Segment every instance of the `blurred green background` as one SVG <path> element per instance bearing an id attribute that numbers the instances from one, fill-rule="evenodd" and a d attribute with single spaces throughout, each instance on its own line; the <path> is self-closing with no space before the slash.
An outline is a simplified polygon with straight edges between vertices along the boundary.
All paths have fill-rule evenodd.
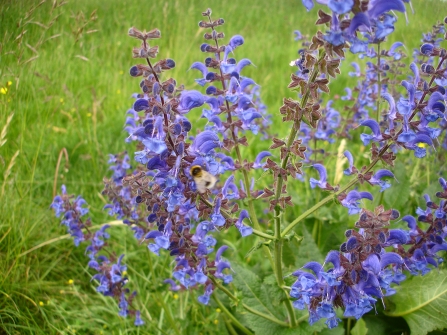
<path id="1" fill-rule="evenodd" d="M 116 303 L 96 293 L 86 266 L 84 247 L 76 249 L 70 239 L 59 239 L 66 232 L 49 209 L 55 187 L 59 193 L 61 183 L 67 185 L 69 193 L 82 194 L 89 204 L 94 225 L 110 220 L 101 209 L 106 203 L 101 194 L 103 177 L 108 176 L 107 155 L 129 149 L 124 142 L 126 135 L 123 131 L 126 110 L 132 106 L 131 94 L 138 91 L 139 80 L 129 77 L 128 70 L 135 63 L 131 55 L 132 47 L 139 43 L 126 35 L 131 25 L 143 30 L 159 28 L 162 33 L 159 58 L 174 58 L 177 67 L 169 74 L 188 89 L 201 89 L 194 81 L 198 74 L 187 69 L 195 61 L 203 61 L 205 57 L 199 48 L 204 32 L 198 26 L 202 11 L 212 8 L 214 18 L 223 17 L 227 23 L 220 29 L 228 38 L 235 34 L 243 35 L 246 43 L 235 52 L 237 59 L 248 58 L 257 66 L 244 69 L 244 74 L 252 78 L 262 87 L 261 94 L 275 120 L 274 129 L 281 137 L 289 132 L 277 116 L 283 97 L 296 97 L 287 87 L 292 69 L 288 63 L 297 57 L 298 43 L 293 41 L 293 30 L 298 29 L 305 35 L 312 36 L 318 28 L 314 24 L 318 10 L 307 13 L 300 0 L 290 1 L 102 1 L 83 0 L 69 1 L 2 1 L 0 5 L 0 89 L 0 135 L 0 334 L 77 334 L 173 333 L 172 322 L 161 307 L 164 303 L 188 333 L 225 333 L 224 324 L 216 307 L 198 307 L 190 302 L 196 299 L 193 292 L 179 296 L 166 291 L 158 280 L 169 276 L 169 257 L 153 257 L 144 246 L 137 246 L 127 227 L 113 226 L 112 242 L 118 254 L 125 252 L 129 266 L 130 288 L 138 291 L 137 306 L 146 322 L 145 329 L 134 329 L 132 322 L 119 318 Z M 410 56 L 413 48 L 419 46 L 421 35 L 446 14 L 447 2 L 438 0 L 417 0 L 412 2 L 416 14 L 408 13 L 408 21 L 400 14 L 393 41 L 403 41 Z M 416 177 L 412 175 L 413 181 L 422 188 L 434 183 L 421 162 Z M 333 94 L 342 94 L 348 80 L 343 78 L 330 84 Z M 250 145 L 245 152 L 252 159 L 257 151 L 268 147 L 268 142 Z M 188 117 L 195 123 L 200 117 L 200 111 L 196 110 Z M 354 56 L 349 56 L 341 70 L 346 73 Z M 57 175 L 56 166 L 61 154 L 62 160 Z M 234 256 L 245 262 L 243 254 Z M 419 198 L 417 191 L 412 197 Z"/>

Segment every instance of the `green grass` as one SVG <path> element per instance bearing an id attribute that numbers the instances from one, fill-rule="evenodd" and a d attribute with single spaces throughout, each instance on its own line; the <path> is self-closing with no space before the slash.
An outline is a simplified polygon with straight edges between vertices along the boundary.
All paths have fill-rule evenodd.
<path id="1" fill-rule="evenodd" d="M 169 276 L 169 258 L 150 255 L 146 248 L 135 244 L 130 230 L 114 225 L 112 243 L 119 254 L 125 252 L 131 280 L 130 286 L 139 292 L 137 303 L 148 326 L 143 330 L 136 330 L 129 321 L 118 318 L 116 303 L 96 293 L 91 283 L 83 248 L 75 249 L 70 239 L 59 239 L 28 252 L 32 248 L 65 234 L 64 229 L 49 209 L 55 186 L 67 185 L 69 193 L 82 194 L 90 205 L 93 222 L 99 224 L 110 220 L 101 209 L 105 203 L 101 195 L 103 176 L 108 175 L 107 154 L 125 150 L 123 126 L 126 112 L 132 102 L 130 95 L 137 90 L 139 81 L 126 75 L 134 62 L 130 50 L 137 42 L 126 35 L 130 26 L 148 30 L 157 27 L 162 31 L 162 39 L 156 42 L 160 47 L 160 56 L 174 59 L 177 65 L 170 75 L 189 89 L 198 89 L 194 83 L 195 71 L 186 72 L 192 62 L 205 59 L 199 49 L 203 33 L 197 25 L 205 8 L 202 1 L 95 1 L 80 0 L 53 7 L 53 2 L 3 1 L 0 7 L 0 87 L 8 87 L 8 93 L 0 96 L 0 127 L 6 131 L 2 137 L 8 141 L 0 147 L 0 173 L 3 177 L 0 192 L 0 334 L 48 334 L 151 333 L 170 334 L 174 333 L 169 317 L 161 308 L 161 300 L 169 305 L 174 316 L 189 333 L 219 333 L 224 331 L 223 320 L 213 307 L 198 307 L 191 302 L 197 299 L 194 292 L 175 298 L 160 285 L 160 279 Z M 262 96 L 271 113 L 277 117 L 283 97 L 294 96 L 287 88 L 292 70 L 287 63 L 297 57 L 298 44 L 293 41 L 293 29 L 300 29 L 304 34 L 311 35 L 315 32 L 316 9 L 306 14 L 300 0 L 276 2 L 261 0 L 255 2 L 233 1 L 207 1 L 215 16 L 226 20 L 223 30 L 228 38 L 236 33 L 245 36 L 245 45 L 236 51 L 236 58 L 250 58 L 256 66 L 248 68 L 245 73 L 262 86 Z M 409 14 L 409 24 L 400 16 L 394 37 L 407 45 L 409 55 L 419 43 L 421 33 L 429 30 L 434 21 L 444 19 L 446 2 L 434 0 L 416 0 L 413 4 L 417 15 Z M 237 240 L 231 231 L 225 238 L 238 246 L 248 250 L 250 242 Z M 335 93 L 342 94 L 347 81 L 339 80 L 330 87 Z M 65 147 L 69 161 L 63 157 L 59 173 L 55 175 L 59 155 Z M 288 131 L 277 118 L 274 129 L 283 137 Z M 247 156 L 267 146 L 267 142 L 243 151 Z M 424 166 L 429 163 L 422 162 L 415 173 L 424 177 Z M 195 122 L 200 118 L 199 110 L 189 118 Z M 307 197 L 318 197 L 306 189 Z M 234 254 L 244 263 L 243 255 Z M 424 188 L 425 180 L 420 182 L 419 188 Z M 412 194 L 413 205 L 418 194 Z M 6 128 L 8 117 L 13 117 Z M 218 319 L 217 327 L 211 323 Z M 298 204 L 304 201 L 296 197 Z"/>

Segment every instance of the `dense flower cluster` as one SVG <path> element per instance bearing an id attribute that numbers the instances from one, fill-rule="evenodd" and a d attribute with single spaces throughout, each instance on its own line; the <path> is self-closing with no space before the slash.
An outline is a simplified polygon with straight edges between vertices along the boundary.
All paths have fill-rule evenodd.
<path id="1" fill-rule="evenodd" d="M 87 204 L 84 199 L 79 196 L 75 199 L 71 196 L 67 195 L 65 186 L 62 186 L 62 194 L 55 197 L 51 206 L 54 210 L 57 217 L 63 216 L 61 223 L 65 225 L 69 233 L 73 236 L 75 245 L 79 246 L 80 242 L 87 241 L 91 242 L 86 249 L 86 253 L 90 259 L 88 266 L 98 272 L 91 278 L 97 280 L 99 284 L 96 290 L 106 296 L 111 296 L 119 302 L 119 315 L 123 317 L 130 315 L 135 317 L 134 325 L 139 326 L 145 324 L 141 318 L 140 311 L 136 310 L 132 307 L 132 301 L 137 292 L 129 293 L 128 289 L 124 287 L 128 280 L 126 276 L 127 267 L 122 262 L 124 255 L 121 255 L 118 259 L 112 254 L 108 253 L 109 257 L 100 252 L 105 250 L 107 246 L 106 240 L 111 236 L 106 231 L 110 226 L 106 224 L 94 233 L 90 231 L 91 225 L 92 227 L 90 218 L 85 219 L 81 218 L 88 213 Z"/>
<path id="2" fill-rule="evenodd" d="M 210 28 L 211 32 L 204 35 L 206 40 L 214 42 L 215 46 L 205 43 L 201 45 L 201 50 L 215 56 L 206 58 L 204 63 L 196 62 L 190 67 L 200 71 L 203 77 L 196 80 L 199 85 L 207 87 L 205 95 L 195 90 L 185 90 L 177 85 L 173 78 L 161 82 L 162 73 L 175 66 L 174 60 L 166 59 L 153 64 L 150 59 L 156 56 L 159 48 L 149 46 L 148 40 L 160 37 L 158 29 L 147 33 L 131 28 L 129 35 L 142 41 L 140 47 L 134 49 L 134 58 L 146 58 L 147 65 L 137 64 L 131 68 L 130 73 L 134 77 L 142 76 L 141 87 L 142 93 L 135 95 L 136 100 L 128 115 L 126 126 L 129 141 L 137 141 L 139 150 L 135 154 L 135 161 L 145 165 L 132 174 L 108 181 L 104 192 L 114 203 L 105 207 L 134 228 L 135 235 L 141 242 L 148 241 L 148 248 L 157 255 L 163 249 L 168 250 L 177 260 L 172 276 L 182 285 L 178 287 L 168 280 L 172 288 L 186 288 L 202 285 L 206 287 L 204 295 L 198 300 L 206 304 L 213 289 L 210 276 L 229 284 L 233 278 L 222 271 L 230 267 L 228 262 L 222 260 L 221 255 L 225 248 L 220 248 L 213 261 L 208 258 L 214 250 L 216 240 L 211 233 L 235 225 L 244 237 L 251 234 L 251 228 L 241 222 L 249 216 L 245 210 L 241 212 L 238 220 L 231 215 L 238 211 L 238 206 L 231 201 L 246 197 L 245 190 L 237 188 L 233 177 L 228 178 L 222 187 L 214 191 L 214 200 L 209 191 L 200 189 L 190 171 L 191 167 L 198 166 L 203 169 L 202 174 L 219 175 L 242 168 L 243 162 L 237 161 L 221 152 L 221 147 L 229 151 L 236 146 L 248 144 L 246 138 L 238 135 L 239 131 L 250 131 L 255 134 L 261 132 L 265 135 L 265 127 L 269 125 L 265 105 L 260 101 L 259 88 L 252 79 L 242 76 L 241 71 L 252 62 L 247 59 L 237 60 L 229 57 L 244 41 L 240 35 L 233 36 L 227 46 L 219 46 L 219 40 L 225 36 L 214 29 L 224 24 L 223 19 L 212 21 L 210 11 L 202 13 L 210 22 L 202 21 L 198 24 L 203 28 Z M 193 126 L 186 116 L 191 109 L 206 105 L 210 108 L 203 108 L 202 115 L 208 122 L 203 131 L 193 138 L 189 134 Z M 113 171 L 123 171 L 122 167 L 114 166 Z M 250 167 L 249 163 L 244 162 L 244 168 Z"/>
<path id="3" fill-rule="evenodd" d="M 316 262 L 309 262 L 300 269 L 292 274 L 298 278 L 291 288 L 290 296 L 295 299 L 294 306 L 299 309 L 303 309 L 307 306 L 309 313 L 309 322 L 312 324 L 322 318 L 327 319 L 326 324 L 331 328 L 336 327 L 340 320 L 336 316 L 334 308 L 339 307 L 344 308 L 344 316 L 358 319 L 373 308 L 377 300 L 396 293 L 391 284 L 398 284 L 407 278 L 403 271 L 408 269 L 412 275 L 425 274 L 431 270 L 432 266 L 436 267 L 444 260 L 436 253 L 447 249 L 447 244 L 445 240 L 447 228 L 447 182 L 441 177 L 440 182 L 443 190 L 436 195 L 441 200 L 439 205 L 431 201 L 428 195 L 424 196 L 427 206 L 426 210 L 418 210 L 419 215 L 418 221 L 428 225 L 427 229 L 423 230 L 422 225 L 418 225 L 414 217 L 410 215 L 405 216 L 401 219 L 408 223 L 408 230 L 394 229 L 388 229 L 389 221 L 397 219 L 400 214 L 394 210 L 385 211 L 380 205 L 374 212 L 362 209 L 360 215 L 359 220 L 355 225 L 356 229 L 346 231 L 347 241 L 341 245 L 340 251 L 331 251 L 327 256 L 323 265 Z M 405 245 L 412 246 L 404 249 Z M 312 270 L 312 274 L 305 270 Z"/>

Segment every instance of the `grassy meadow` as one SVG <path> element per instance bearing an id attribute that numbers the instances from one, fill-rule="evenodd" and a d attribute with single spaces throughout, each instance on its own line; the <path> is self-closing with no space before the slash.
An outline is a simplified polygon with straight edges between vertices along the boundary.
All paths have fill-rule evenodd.
<path id="1" fill-rule="evenodd" d="M 244 69 L 244 74 L 254 79 L 261 87 L 262 98 L 274 117 L 274 130 L 283 137 L 288 131 L 277 116 L 283 97 L 295 97 L 287 88 L 292 68 L 287 64 L 296 57 L 300 45 L 293 40 L 293 29 L 310 36 L 315 32 L 316 8 L 308 14 L 300 0 L 274 1 L 139 1 L 96 0 L 14 1 L 2 0 L 0 4 L 0 89 L 0 185 L 0 334 L 204 334 L 226 334 L 225 321 L 214 305 L 198 307 L 190 302 L 197 298 L 194 292 L 178 295 L 167 291 L 160 278 L 170 277 L 169 256 L 154 257 L 144 246 L 138 246 L 128 228 L 117 224 L 111 228 L 112 241 L 118 254 L 125 252 L 130 281 L 129 287 L 138 291 L 136 302 L 147 325 L 136 329 L 132 322 L 119 317 L 117 303 L 95 292 L 95 285 L 89 281 L 92 273 L 88 268 L 83 246 L 76 248 L 49 207 L 53 197 L 64 183 L 69 193 L 82 194 L 90 206 L 90 215 L 95 225 L 114 220 L 101 210 L 107 202 L 101 195 L 103 176 L 110 176 L 107 163 L 108 154 L 133 149 L 124 143 L 126 135 L 123 131 L 126 110 L 132 106 L 131 94 L 138 91 L 139 80 L 128 76 L 128 70 L 135 63 L 130 50 L 139 43 L 126 35 L 131 25 L 141 30 L 159 28 L 162 33 L 159 57 L 175 59 L 177 67 L 169 74 L 188 89 L 201 89 L 193 80 L 199 76 L 195 71 L 186 71 L 194 61 L 202 61 L 206 57 L 200 51 L 203 32 L 197 25 L 207 7 L 212 9 L 214 18 L 223 17 L 226 22 L 222 29 L 227 38 L 240 33 L 245 39 L 245 44 L 236 51 L 237 59 L 248 58 L 257 66 Z M 392 41 L 404 41 L 410 58 L 413 48 L 418 47 L 422 32 L 429 31 L 433 23 L 447 15 L 447 2 L 438 0 L 413 0 L 415 15 L 408 11 L 408 24 L 401 13 Z M 415 186 L 408 191 L 412 200 L 407 205 L 417 206 L 421 191 L 435 183 L 436 179 L 427 169 L 442 169 L 436 165 L 436 157 L 429 158 L 412 166 L 410 178 Z M 269 143 L 255 142 L 243 152 L 251 159 L 259 151 L 268 147 Z M 341 95 L 349 80 L 344 77 L 331 84 L 332 93 Z M 249 250 L 250 241 L 237 242 L 236 235 L 229 232 L 226 243 Z M 199 119 L 201 111 L 197 109 L 188 117 L 195 125 Z M 351 70 L 349 64 L 356 57 L 350 56 L 341 69 L 344 73 Z M 234 259 L 245 262 L 244 253 L 234 253 Z M 313 231 L 314 239 L 323 236 Z M 307 188 L 305 196 L 314 197 Z"/>

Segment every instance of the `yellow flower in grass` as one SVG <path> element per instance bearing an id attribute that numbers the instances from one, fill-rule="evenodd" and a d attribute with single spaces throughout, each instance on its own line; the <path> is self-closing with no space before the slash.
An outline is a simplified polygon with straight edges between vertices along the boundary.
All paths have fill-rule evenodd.
<path id="1" fill-rule="evenodd" d="M 0 93 L 5 95 L 6 93 L 7 95 L 8 89 L 5 87 L 1 87 L 0 89 Z"/>

